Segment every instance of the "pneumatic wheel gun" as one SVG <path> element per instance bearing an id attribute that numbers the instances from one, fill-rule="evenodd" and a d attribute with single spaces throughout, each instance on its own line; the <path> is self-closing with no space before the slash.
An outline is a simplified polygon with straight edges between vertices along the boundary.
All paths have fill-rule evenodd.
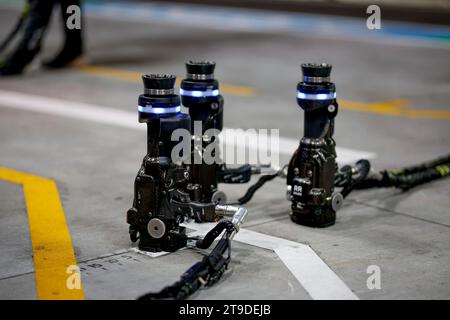
<path id="1" fill-rule="evenodd" d="M 287 176 L 287 197 L 291 202 L 291 219 L 298 224 L 314 227 L 326 227 L 334 224 L 336 219 L 336 212 L 342 206 L 343 198 L 340 193 L 334 193 L 334 180 L 337 169 L 335 143 L 333 138 L 334 120 L 338 111 L 336 96 L 335 84 L 330 82 L 331 64 L 302 64 L 303 80 L 297 85 L 297 104 L 305 111 L 304 122 L 304 135 L 289 164 Z"/>

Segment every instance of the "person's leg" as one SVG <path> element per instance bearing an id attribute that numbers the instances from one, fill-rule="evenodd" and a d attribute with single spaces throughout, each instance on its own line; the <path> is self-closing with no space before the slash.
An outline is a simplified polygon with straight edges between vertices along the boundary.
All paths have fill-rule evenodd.
<path id="1" fill-rule="evenodd" d="M 29 0 L 29 14 L 25 22 L 25 26 L 23 36 L 15 49 L 7 58 L 6 60 L 0 68 L 0 75 L 5 75 L 20 74 L 23 70 L 33 59 L 40 50 L 41 46 L 41 42 L 47 26 L 50 20 L 51 15 L 54 3 L 54 0 Z"/>
<path id="2" fill-rule="evenodd" d="M 80 8 L 80 0 L 60 0 L 58 1 L 61 5 L 61 9 L 65 39 L 64 45 L 62 49 L 58 55 L 53 59 L 45 63 L 46 66 L 50 68 L 60 68 L 64 67 L 68 65 L 81 56 L 83 52 L 82 29 L 82 24 L 80 29 L 69 29 L 66 24 L 69 18 L 70 19 L 73 13 L 71 10 L 68 14 L 67 9 L 72 5 L 76 5 Z"/>

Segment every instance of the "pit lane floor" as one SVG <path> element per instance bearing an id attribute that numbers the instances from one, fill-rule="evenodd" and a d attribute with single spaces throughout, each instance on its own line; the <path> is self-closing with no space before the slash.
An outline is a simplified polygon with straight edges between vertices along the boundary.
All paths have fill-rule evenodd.
<path id="1" fill-rule="evenodd" d="M 0 167 L 53 179 L 56 183 L 77 261 L 81 269 L 84 296 L 89 299 L 131 299 L 174 282 L 190 265 L 202 257 L 201 252 L 189 249 L 154 258 L 131 251 L 124 214 L 132 202 L 133 180 L 145 151 L 145 132 L 123 126 L 97 122 L 67 115 L 74 103 L 103 107 L 106 116 L 112 112 L 136 112 L 137 96 L 142 92 L 139 73 L 164 72 L 184 76 L 184 60 L 205 58 L 217 61 L 216 76 L 224 85 L 222 91 L 225 97 L 225 126 L 233 128 L 280 128 L 280 136 L 293 140 L 300 139 L 302 128 L 302 112 L 295 102 L 295 86 L 301 76 L 299 64 L 308 61 L 326 61 L 334 65 L 332 78 L 336 83 L 341 106 L 336 122 L 336 139 L 338 146 L 374 155 L 373 164 L 378 168 L 412 164 L 447 153 L 450 145 L 449 70 L 450 47 L 445 43 L 406 38 L 368 37 L 355 35 L 334 37 L 319 31 L 268 30 L 192 25 L 174 21 L 143 21 L 127 15 L 120 19 L 110 10 L 108 16 L 91 7 L 86 25 L 88 65 L 56 72 L 37 70 L 24 76 L 0 79 Z M 292 224 L 288 216 L 289 204 L 284 197 L 285 181 L 276 180 L 262 188 L 248 205 L 249 213 L 244 229 L 310 246 L 318 256 L 359 299 L 448 299 L 450 295 L 450 244 L 449 180 L 443 179 L 404 193 L 392 189 L 354 192 L 339 213 L 336 225 L 326 229 L 312 229 Z M 221 283 L 192 297 L 197 299 L 317 299 L 274 251 L 240 242 L 234 242 L 231 269 Z M 38 291 L 29 224 L 29 217 L 22 187 L 2 179 L 0 183 L 0 299 L 37 299 Z M 68 108 L 66 115 L 21 108 L 17 102 L 8 103 L 13 95 L 25 98 L 24 105 L 32 105 L 41 98 L 59 100 L 61 109 Z M 56 20 L 49 31 L 44 52 L 47 57 L 56 51 L 61 40 Z M 18 10 L 8 7 L 0 7 L 1 37 L 14 22 Z M 367 267 L 377 265 L 381 271 L 381 289 L 371 291 L 367 286 Z M 222 185 L 222 189 L 232 201 L 243 194 L 248 186 Z M 288 153 L 282 153 L 281 164 L 289 160 Z M 173 6 L 179 13 L 189 8 Z M 253 14 L 247 11 L 238 11 L 244 16 Z"/>

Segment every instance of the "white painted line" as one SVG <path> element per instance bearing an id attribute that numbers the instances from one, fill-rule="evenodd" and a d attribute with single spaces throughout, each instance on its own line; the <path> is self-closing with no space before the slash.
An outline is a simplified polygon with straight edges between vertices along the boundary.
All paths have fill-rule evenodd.
<path id="1" fill-rule="evenodd" d="M 240 229 L 240 230 L 233 239 L 250 245 L 269 250 L 275 250 L 281 247 L 300 248 L 305 247 L 309 247 L 307 245 L 293 241 L 261 233 L 246 229 Z M 199 223 L 191 222 L 184 225 L 190 229 L 196 230 L 193 235 L 197 236 L 203 236 L 212 229 L 215 223 Z"/>
<path id="2" fill-rule="evenodd" d="M 358 298 L 352 291 L 334 272 L 314 251 L 310 246 L 296 242 L 268 235 L 245 229 L 240 229 L 233 240 L 250 245 L 261 248 L 274 251 L 312 298 L 318 300 L 357 300 Z M 192 222 L 185 224 L 185 226 L 196 231 L 191 236 L 203 236 L 214 227 L 215 223 L 204 223 L 200 224 Z"/>
<path id="3" fill-rule="evenodd" d="M 280 258 L 291 272 L 298 280 L 313 299 L 320 300 L 358 300 L 358 297 L 345 284 L 314 251 L 311 247 L 305 245 L 297 248 L 287 247 L 280 247 L 274 250 Z"/>
<path id="4" fill-rule="evenodd" d="M 105 107 L 53 98 L 39 96 L 17 92 L 0 90 L 0 106 L 4 107 L 52 115 L 110 125 L 131 129 L 140 130 L 145 130 L 146 126 L 138 123 L 138 119 L 137 112 L 126 111 Z M 376 158 L 376 154 L 370 152 L 338 147 L 336 149 L 338 156 L 337 160 L 340 165 L 351 163 L 363 158 L 368 159 Z M 280 137 L 279 142 L 279 150 L 280 154 L 291 155 L 298 146 L 299 140 L 295 139 Z M 243 139 L 236 139 L 237 147 L 248 147 Z"/>
<path id="5" fill-rule="evenodd" d="M 55 98 L 51 98 L 28 94 L 16 92 L 0 90 L 0 106 L 5 107 L 40 113 L 60 116 L 75 119 L 82 120 L 134 129 L 145 129 L 145 126 L 140 126 L 138 122 L 138 117 L 137 112 L 133 113 L 119 110 L 102 107 L 94 105 L 69 101 Z"/>

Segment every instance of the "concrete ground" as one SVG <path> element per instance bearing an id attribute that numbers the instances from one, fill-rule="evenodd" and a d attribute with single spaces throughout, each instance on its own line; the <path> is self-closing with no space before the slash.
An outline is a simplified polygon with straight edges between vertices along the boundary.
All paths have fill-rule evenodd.
<path id="1" fill-rule="evenodd" d="M 394 38 L 368 35 L 335 37 L 333 32 L 280 30 L 256 31 L 252 28 L 219 28 L 169 21 L 144 21 L 125 15 L 120 19 L 99 14 L 92 9 L 86 21 L 88 67 L 57 71 L 33 70 L 25 76 L 0 79 L 0 93 L 11 92 L 100 106 L 106 110 L 135 112 L 137 98 L 143 89 L 136 73 L 165 72 L 183 76 L 185 60 L 206 58 L 217 62 L 216 76 L 225 85 L 225 126 L 233 128 L 279 128 L 281 137 L 300 139 L 303 127 L 302 112 L 295 102 L 295 86 L 301 77 L 300 62 L 325 61 L 333 64 L 332 80 L 336 83 L 341 109 L 336 120 L 336 140 L 339 147 L 375 153 L 374 166 L 381 168 L 412 164 L 448 153 L 450 146 L 450 45 L 444 41 L 434 42 L 409 36 Z M 0 166 L 56 180 L 82 278 L 85 296 L 90 299 L 130 299 L 173 282 L 193 263 L 202 257 L 199 251 L 187 249 L 153 259 L 130 250 L 125 213 L 132 203 L 133 181 L 145 151 L 145 132 L 139 130 L 11 107 L 0 98 Z M 309 245 L 360 299 L 450 299 L 450 180 L 444 179 L 404 192 L 391 189 L 354 192 L 338 214 L 337 224 L 325 229 L 313 229 L 292 224 L 288 216 L 290 204 L 285 200 L 285 184 L 281 179 L 264 186 L 248 205 L 249 216 L 245 224 L 246 229 Z M 196 294 L 193 299 L 312 299 L 311 295 L 273 251 L 235 242 L 231 269 L 220 284 Z M 37 298 L 31 240 L 24 197 L 20 187 L 0 179 L 0 299 L 33 299 Z M 56 16 L 45 42 L 43 59 L 57 52 L 61 37 Z M 12 7 L 0 7 L 0 38 L 4 37 L 19 12 Z M 367 268 L 371 265 L 379 266 L 381 273 L 381 289 L 370 290 L 367 286 Z M 232 201 L 243 194 L 248 186 L 226 186 L 221 187 Z M 288 160 L 288 154 L 281 154 L 282 163 Z M 337 27 L 346 22 L 337 19 Z"/>

